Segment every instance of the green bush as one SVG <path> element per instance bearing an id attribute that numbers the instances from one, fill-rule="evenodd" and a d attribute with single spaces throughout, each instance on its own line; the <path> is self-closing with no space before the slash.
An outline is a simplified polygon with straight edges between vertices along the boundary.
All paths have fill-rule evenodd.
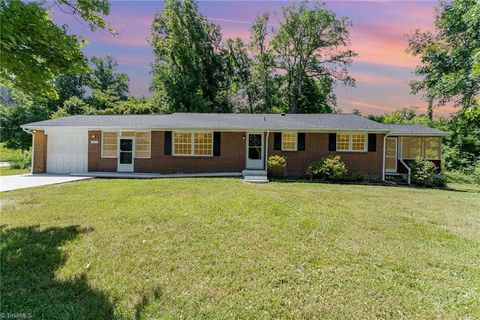
<path id="1" fill-rule="evenodd" d="M 31 152 L 29 151 L 20 151 L 19 149 L 19 151 L 12 153 L 8 160 L 9 164 L 10 164 L 10 168 L 15 169 L 26 169 L 30 167 L 31 165 Z"/>
<path id="2" fill-rule="evenodd" d="M 360 182 L 368 180 L 366 176 L 362 172 L 356 171 L 351 171 L 353 172 L 349 172 L 347 176 L 347 180 L 353 182 Z"/>
<path id="3" fill-rule="evenodd" d="M 473 178 L 476 184 L 480 185 L 480 160 L 476 162 L 475 169 L 473 171 Z"/>
<path id="4" fill-rule="evenodd" d="M 286 164 L 286 160 L 283 156 L 275 155 L 274 156 L 270 156 L 267 161 L 268 175 L 273 178 L 281 179 L 285 177 Z"/>
<path id="5" fill-rule="evenodd" d="M 309 165 L 307 169 L 307 176 L 311 179 L 318 179 L 332 182 L 343 181 L 347 176 L 347 169 L 345 165 L 341 160 L 340 156 L 331 156 L 315 162 Z"/>
<path id="6" fill-rule="evenodd" d="M 445 187 L 446 183 L 446 177 L 441 173 L 437 169 L 433 162 L 427 160 L 417 159 L 411 163 L 411 180 L 412 184 L 419 186 L 426 187 Z"/>
<path id="7" fill-rule="evenodd" d="M 444 174 L 447 180 L 447 182 L 454 183 L 461 183 L 472 184 L 476 183 L 475 180 L 473 171 L 468 173 L 462 172 L 457 170 L 454 170 L 450 171 L 444 171 Z"/>

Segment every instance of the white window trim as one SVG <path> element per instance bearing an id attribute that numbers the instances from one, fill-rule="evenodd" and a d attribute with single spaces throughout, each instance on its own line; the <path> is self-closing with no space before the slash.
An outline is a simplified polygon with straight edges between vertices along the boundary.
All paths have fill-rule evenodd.
<path id="1" fill-rule="evenodd" d="M 367 133 L 357 132 L 338 132 L 340 133 L 336 133 L 336 152 L 368 152 L 368 135 Z M 353 146 L 352 135 L 363 135 L 365 138 L 364 149 L 362 150 L 353 150 Z M 348 135 L 349 137 L 349 148 L 346 150 L 339 150 L 338 147 L 338 135 Z"/>
<path id="2" fill-rule="evenodd" d="M 281 132 L 282 136 L 282 138 L 281 143 L 282 141 L 281 147 L 281 151 L 298 151 L 298 132 L 284 131 L 285 132 Z M 284 133 L 287 134 L 294 134 L 295 136 L 295 145 L 293 149 L 287 149 L 283 148 L 283 143 L 284 141 L 283 137 Z"/>
<path id="3" fill-rule="evenodd" d="M 213 131 L 187 131 L 183 130 L 185 131 L 173 131 L 172 134 L 172 154 L 173 156 L 184 157 L 213 157 L 213 153 L 214 135 Z M 210 154 L 206 154 L 200 155 L 195 154 L 195 136 L 194 138 L 195 133 L 210 133 L 212 136 L 211 148 L 211 152 Z M 177 154 L 175 151 L 175 134 L 178 133 L 187 133 L 192 135 L 191 140 L 191 153 L 189 154 Z"/>
<path id="4" fill-rule="evenodd" d="M 149 159 L 151 158 L 152 144 L 152 139 L 151 130 L 138 130 L 134 132 L 135 142 L 135 158 L 140 159 Z M 137 138 L 136 133 L 139 132 L 143 133 L 148 132 L 150 135 L 150 147 L 148 156 L 142 157 L 136 155 L 137 143 Z"/>
<path id="5" fill-rule="evenodd" d="M 118 158 L 118 153 L 119 147 L 118 145 L 119 131 L 111 130 L 102 130 L 101 133 L 101 158 L 109 158 L 113 159 Z M 104 133 L 116 133 L 117 135 L 117 152 L 116 156 L 104 156 L 104 141 L 103 139 Z"/>

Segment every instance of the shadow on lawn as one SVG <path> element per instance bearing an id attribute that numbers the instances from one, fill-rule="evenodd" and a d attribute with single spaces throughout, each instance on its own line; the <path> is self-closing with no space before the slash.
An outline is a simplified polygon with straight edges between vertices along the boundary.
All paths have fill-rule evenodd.
<path id="1" fill-rule="evenodd" d="M 7 229 L 1 225 L 0 230 L 0 245 L 1 295 L 0 314 L 24 314 L 34 319 L 113 319 L 113 306 L 106 295 L 91 287 L 88 283 L 84 274 L 70 280 L 63 281 L 55 278 L 55 271 L 65 263 L 67 256 L 58 248 L 65 243 L 74 239 L 80 234 L 89 231 L 76 226 L 58 227 L 41 230 L 36 226 Z"/>

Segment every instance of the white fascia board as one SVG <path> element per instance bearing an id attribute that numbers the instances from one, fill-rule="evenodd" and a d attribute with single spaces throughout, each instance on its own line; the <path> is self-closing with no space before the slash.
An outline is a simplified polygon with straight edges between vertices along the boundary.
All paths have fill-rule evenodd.
<path id="1" fill-rule="evenodd" d="M 400 134 L 396 133 L 390 133 L 389 136 L 394 137 L 416 137 L 414 136 L 421 137 L 442 137 L 448 135 L 448 133 L 404 133 Z"/>
<path id="2" fill-rule="evenodd" d="M 170 131 L 186 131 L 205 130 L 212 131 L 235 132 L 261 131 L 264 132 L 268 131 L 273 132 L 291 131 L 302 132 L 322 133 L 343 132 L 355 132 L 374 133 L 385 134 L 390 132 L 389 130 L 373 129 L 333 129 L 289 128 L 231 128 L 192 127 L 180 127 L 176 128 L 168 127 L 155 127 L 121 126 L 105 126 L 101 127 L 79 126 L 33 126 L 23 125 L 21 128 L 33 130 L 76 130 L 80 129 L 89 130 L 147 130 L 155 131 L 153 130 Z"/>

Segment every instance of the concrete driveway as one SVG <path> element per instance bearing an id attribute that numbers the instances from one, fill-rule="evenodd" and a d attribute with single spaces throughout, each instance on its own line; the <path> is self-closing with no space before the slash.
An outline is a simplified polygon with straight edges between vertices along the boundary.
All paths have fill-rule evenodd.
<path id="1" fill-rule="evenodd" d="M 22 175 L 0 176 L 0 192 L 8 191 L 18 189 L 62 183 L 71 182 L 88 179 L 90 179 L 93 177 L 83 177 L 63 175 L 45 174 L 26 174 Z"/>

